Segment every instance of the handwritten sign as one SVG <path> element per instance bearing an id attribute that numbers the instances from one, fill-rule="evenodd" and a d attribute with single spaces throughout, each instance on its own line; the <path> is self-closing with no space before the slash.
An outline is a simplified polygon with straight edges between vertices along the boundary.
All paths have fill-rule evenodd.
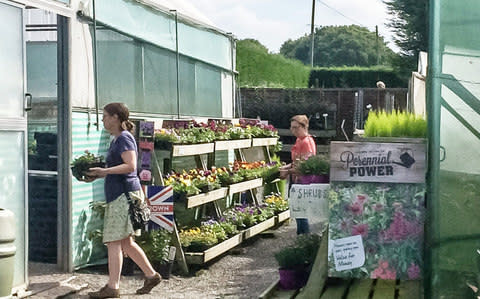
<path id="1" fill-rule="evenodd" d="M 364 265 L 365 259 L 365 253 L 362 239 L 361 235 L 357 235 L 349 237 L 333 240 L 329 240 L 333 242 L 332 252 L 334 259 L 336 271 L 341 271 L 353 269 L 358 268 Z"/>
<path id="2" fill-rule="evenodd" d="M 296 184 L 292 184 L 290 191 L 289 201 L 291 216 L 293 218 L 306 218 L 319 221 L 326 221 L 328 218 L 328 193 L 330 186 L 329 184 L 312 184 L 306 185 Z"/>

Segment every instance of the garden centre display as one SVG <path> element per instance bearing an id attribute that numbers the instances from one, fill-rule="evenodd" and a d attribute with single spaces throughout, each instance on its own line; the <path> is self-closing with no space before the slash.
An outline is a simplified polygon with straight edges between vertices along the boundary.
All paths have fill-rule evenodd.
<path id="1" fill-rule="evenodd" d="M 426 145 L 424 139 L 403 139 L 399 143 L 393 138 L 387 139 L 391 142 L 373 142 L 374 138 L 359 142 L 331 142 L 331 190 L 329 196 L 329 276 L 340 277 L 394 279 L 418 279 L 422 278 L 423 262 L 423 238 L 425 215 L 425 189 Z M 387 136 L 396 136 L 409 137 L 399 131 L 415 130 L 415 137 L 424 136 L 425 122 L 411 116 L 410 120 L 417 121 L 417 130 L 405 128 L 405 117 L 409 118 L 407 114 L 393 112 L 396 121 L 386 129 L 378 125 L 375 130 L 366 125 L 365 129 L 378 132 L 387 132 Z M 379 115 L 387 118 L 392 116 Z"/>

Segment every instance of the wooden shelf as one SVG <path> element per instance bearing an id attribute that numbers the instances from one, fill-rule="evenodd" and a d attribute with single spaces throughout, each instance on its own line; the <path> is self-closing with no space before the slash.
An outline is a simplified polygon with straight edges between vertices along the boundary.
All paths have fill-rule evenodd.
<path id="1" fill-rule="evenodd" d="M 267 220 L 253 226 L 243 231 L 244 236 L 244 240 L 252 237 L 264 231 L 269 228 L 273 227 L 275 224 L 276 217 L 272 217 L 268 219 Z"/>
<path id="2" fill-rule="evenodd" d="M 277 143 L 278 138 L 274 137 L 269 137 L 271 138 L 252 138 L 252 147 L 261 146 L 265 146 L 276 145 Z"/>
<path id="3" fill-rule="evenodd" d="M 288 208 L 288 210 L 281 212 L 277 215 L 276 214 L 277 221 L 276 223 L 278 224 L 285 221 L 290 218 L 290 211 Z"/>
<path id="4" fill-rule="evenodd" d="M 210 153 L 214 152 L 214 143 L 205 143 L 201 144 L 181 145 L 173 145 L 172 152 L 173 157 L 188 156 L 204 154 Z"/>
<path id="5" fill-rule="evenodd" d="M 227 195 L 228 188 L 226 187 L 222 187 L 222 188 L 214 190 L 213 190 L 209 192 L 187 197 L 187 208 L 192 208 L 210 202 L 223 198 Z"/>
<path id="6" fill-rule="evenodd" d="M 231 150 L 236 149 L 247 148 L 251 147 L 252 141 L 249 137 L 249 139 L 247 139 L 229 140 L 215 141 L 215 151 L 224 150 Z"/>
<path id="7" fill-rule="evenodd" d="M 242 235 L 244 234 L 240 233 L 210 248 L 203 252 L 184 252 L 187 263 L 192 264 L 202 264 L 222 254 L 232 248 L 240 244 L 243 240 Z"/>
<path id="8" fill-rule="evenodd" d="M 256 178 L 258 179 L 250 180 L 246 181 L 229 185 L 228 190 L 229 188 L 228 193 L 229 195 L 233 195 L 233 194 L 245 191 L 262 186 L 263 182 L 262 178 Z"/>

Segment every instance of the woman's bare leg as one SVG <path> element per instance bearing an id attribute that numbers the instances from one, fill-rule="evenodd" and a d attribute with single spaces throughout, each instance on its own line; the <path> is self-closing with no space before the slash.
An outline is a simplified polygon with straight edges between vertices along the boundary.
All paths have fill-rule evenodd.
<path id="1" fill-rule="evenodd" d="M 128 238 L 121 240 L 121 247 L 126 254 L 137 264 L 144 273 L 146 277 L 153 277 L 156 273 L 144 252 L 138 244 L 134 242 L 133 238 L 130 235 Z"/>
<path id="2" fill-rule="evenodd" d="M 107 243 L 108 253 L 108 261 L 109 277 L 108 286 L 113 289 L 118 289 L 119 287 L 120 278 L 123 261 L 122 245 L 121 241 L 115 241 Z"/>

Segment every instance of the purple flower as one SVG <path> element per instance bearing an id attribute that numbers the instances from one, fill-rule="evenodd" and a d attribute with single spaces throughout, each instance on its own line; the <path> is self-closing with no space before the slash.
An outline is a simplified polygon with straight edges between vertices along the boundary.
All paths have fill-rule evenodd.
<path id="1" fill-rule="evenodd" d="M 349 206 L 350 211 L 355 215 L 362 215 L 363 213 L 363 204 L 358 202 L 356 202 Z"/>
<path id="2" fill-rule="evenodd" d="M 414 263 L 411 263 L 411 264 L 407 270 L 408 278 L 411 279 L 418 279 L 420 277 L 420 273 L 421 271 L 419 266 Z"/>

